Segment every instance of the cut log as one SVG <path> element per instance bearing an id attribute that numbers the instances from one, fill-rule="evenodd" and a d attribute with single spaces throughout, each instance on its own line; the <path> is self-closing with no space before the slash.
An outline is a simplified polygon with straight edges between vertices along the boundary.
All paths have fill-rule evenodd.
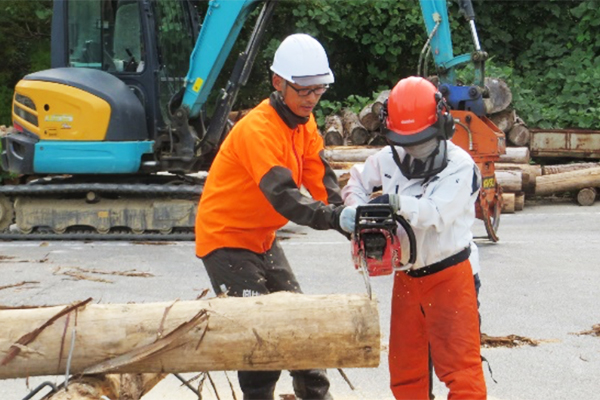
<path id="1" fill-rule="evenodd" d="M 106 375 L 92 375 L 79 377 L 70 381 L 66 389 L 64 387 L 58 391 L 52 394 L 47 395 L 41 400 L 96 400 L 106 398 L 110 399 L 131 400 L 139 400 L 167 375 L 163 374 L 108 374 Z"/>
<path id="2" fill-rule="evenodd" d="M 363 145 L 367 144 L 371 137 L 369 132 L 360 122 L 357 115 L 353 111 L 349 109 L 344 109 L 342 112 L 342 119 L 344 131 L 345 136 L 351 144 L 356 145 Z"/>
<path id="3" fill-rule="evenodd" d="M 344 141 L 344 133 L 342 121 L 341 117 L 337 115 L 331 115 L 326 117 L 325 122 L 325 132 L 323 136 L 325 145 L 328 146 L 339 146 L 343 145 Z"/>
<path id="4" fill-rule="evenodd" d="M 592 162 L 587 163 L 575 163 L 569 164 L 551 165 L 547 165 L 542 167 L 542 174 L 547 175 L 560 173 L 578 170 L 590 168 L 599 167 L 600 163 Z"/>
<path id="5" fill-rule="evenodd" d="M 489 119 L 501 130 L 505 133 L 508 133 L 515 123 L 516 115 L 514 110 L 507 109 L 498 113 L 489 116 Z"/>
<path id="6" fill-rule="evenodd" d="M 487 114 L 492 114 L 500 112 L 506 109 L 512 101 L 512 94 L 506 82 L 500 79 L 487 77 L 485 80 L 485 85 L 489 93 L 489 98 L 484 98 L 484 102 Z"/>
<path id="7" fill-rule="evenodd" d="M 324 154 L 325 158 L 329 161 L 354 162 L 363 162 L 371 155 L 375 154 L 381 150 L 381 148 L 374 147 L 354 146 L 342 146 L 338 147 L 331 147 L 324 150 Z"/>
<path id="8" fill-rule="evenodd" d="M 600 167 L 579 170 L 547 175 L 543 175 L 537 178 L 536 187 L 536 195 L 547 195 L 569 191 L 574 191 L 589 187 L 600 187 Z"/>
<path id="9" fill-rule="evenodd" d="M 383 107 L 384 102 L 388 99 L 390 92 L 390 90 L 385 90 L 380 93 L 379 94 L 372 106 L 372 112 L 377 115 L 379 116 Z"/>
<path id="10" fill-rule="evenodd" d="M 515 211 L 522 211 L 524 208 L 525 202 L 525 198 L 526 194 L 523 192 L 518 192 L 516 193 L 515 194 Z"/>
<path id="11" fill-rule="evenodd" d="M 372 133 L 373 137 L 372 138 L 369 142 L 369 146 L 378 147 L 382 147 L 388 145 L 386 138 L 378 132 L 374 133 Z"/>
<path id="12" fill-rule="evenodd" d="M 508 138 L 514 145 L 519 146 L 526 146 L 530 143 L 531 137 L 531 133 L 525 124 L 521 121 L 517 121 L 512 127 L 508 133 Z"/>
<path id="13" fill-rule="evenodd" d="M 496 170 L 511 171 L 522 171 L 522 187 L 523 191 L 527 194 L 534 194 L 535 192 L 536 181 L 537 177 L 542 175 L 542 167 L 539 165 L 522 164 L 500 163 L 495 163 Z"/>
<path id="14" fill-rule="evenodd" d="M 589 188 L 584 188 L 580 189 L 577 195 L 577 201 L 579 205 L 584 206 L 590 206 L 594 204 L 596 198 L 597 192 L 596 188 L 591 187 L 587 187 Z"/>
<path id="15" fill-rule="evenodd" d="M 373 111 L 373 104 L 375 103 L 370 103 L 361 110 L 358 116 L 360 122 L 367 130 L 371 131 L 375 131 L 379 128 L 380 124 L 380 119 L 379 115 Z"/>
<path id="16" fill-rule="evenodd" d="M 64 374 L 70 352 L 71 357 L 70 374 L 195 372 L 218 370 L 293 370 L 318 368 L 377 367 L 380 357 L 380 330 L 376 299 L 370 300 L 366 295 L 306 295 L 280 292 L 264 296 L 240 298 L 225 298 L 167 303 L 89 305 L 53 319 L 64 307 L 0 310 L 0 353 L 7 355 L 0 363 L 0 379 L 19 378 L 31 376 Z M 69 351 L 76 323 L 74 352 Z"/>
<path id="17" fill-rule="evenodd" d="M 506 153 L 500 155 L 500 162 L 503 163 L 529 164 L 530 160 L 530 153 L 528 147 L 506 147 Z"/>
<path id="18" fill-rule="evenodd" d="M 360 163 L 350 162 L 344 162 L 332 161 L 334 162 L 329 162 L 329 166 L 330 165 L 332 169 L 339 170 L 348 170 L 350 169 L 355 165 Z"/>
<path id="19" fill-rule="evenodd" d="M 522 186 L 523 176 L 521 171 L 501 171 L 497 170 L 495 173 L 496 180 L 498 184 L 502 189 L 503 192 L 513 193 L 522 191 Z"/>
<path id="20" fill-rule="evenodd" d="M 516 212 L 515 211 L 515 193 L 502 193 L 502 206 L 501 213 L 507 214 Z"/>

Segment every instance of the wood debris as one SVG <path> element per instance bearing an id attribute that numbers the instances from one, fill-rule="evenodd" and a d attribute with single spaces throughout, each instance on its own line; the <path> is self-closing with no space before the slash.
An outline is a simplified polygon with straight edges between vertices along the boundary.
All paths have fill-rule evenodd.
<path id="1" fill-rule="evenodd" d="M 580 335 L 584 335 L 599 336 L 600 338 L 600 324 L 596 324 L 594 325 L 593 325 L 591 330 L 587 330 L 575 333 L 570 333 L 572 334 L 580 336 Z"/>
<path id="2" fill-rule="evenodd" d="M 35 285 L 41 283 L 38 281 L 25 281 L 18 283 L 9 285 L 1 286 L 0 285 L 0 290 L 2 290 L 12 288 L 19 287 L 27 285 Z"/>
<path id="3" fill-rule="evenodd" d="M 511 348 L 518 347 L 525 345 L 533 346 L 537 346 L 541 341 L 513 334 L 505 336 L 490 336 L 482 332 L 481 337 L 481 346 L 486 348 L 505 347 Z"/>

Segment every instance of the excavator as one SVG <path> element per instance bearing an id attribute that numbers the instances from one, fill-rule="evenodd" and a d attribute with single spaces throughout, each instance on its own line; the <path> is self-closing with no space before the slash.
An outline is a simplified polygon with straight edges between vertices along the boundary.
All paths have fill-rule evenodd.
<path id="1" fill-rule="evenodd" d="M 475 15 L 471 0 L 458 0 L 459 9 L 467 21 L 473 43 L 472 53 L 454 56 L 446 0 L 420 0 L 421 9 L 428 34 L 428 38 L 420 56 L 418 67 L 419 73 L 427 78 L 426 66 L 429 55 L 433 55 L 439 89 L 449 106 L 456 125 L 456 131 L 452 139 L 454 143 L 468 152 L 476 163 L 482 175 L 482 185 L 479 198 L 476 204 L 476 216 L 484 222 L 488 239 L 496 243 L 499 239 L 497 232 L 499 226 L 502 203 L 502 190 L 495 178 L 495 164 L 505 152 L 506 147 L 505 134 L 486 116 L 497 111 L 498 104 L 503 102 L 507 94 L 499 87 L 485 81 L 485 65 L 488 55 L 481 47 L 475 23 Z M 457 70 L 468 65 L 473 67 L 473 82 L 469 85 L 459 83 Z"/>
<path id="2" fill-rule="evenodd" d="M 192 238 L 197 204 L 203 185 L 203 178 L 191 174 L 207 169 L 228 130 L 228 116 L 240 87 L 246 83 L 266 27 L 276 4 L 276 0 L 211 0 L 200 28 L 198 12 L 189 0 L 55 0 L 53 5 L 51 69 L 26 75 L 16 86 L 13 101 L 13 124 L 16 132 L 2 137 L 2 167 L 24 177 L 40 177 L 25 184 L 0 186 L 0 238 L 131 239 L 148 237 L 183 240 Z M 246 20 L 262 4 L 245 50 L 239 56 L 226 86 L 218 94 L 212 115 L 208 119 L 206 105 L 216 80 Z"/>
<path id="3" fill-rule="evenodd" d="M 227 119 L 240 87 L 246 83 L 266 27 L 276 5 L 276 0 L 210 0 L 201 26 L 197 11 L 190 0 L 55 0 L 53 4 L 51 69 L 26 75 L 16 86 L 13 101 L 13 125 L 16 131 L 0 138 L 3 151 L 0 155 L 3 169 L 22 176 L 23 184 L 0 186 L 0 239 L 119 239 L 192 240 L 197 205 L 203 186 L 203 177 L 196 172 L 206 171 L 231 125 Z M 458 128 L 453 140 L 473 155 L 484 177 L 477 215 L 485 221 L 489 238 L 496 241 L 501 203 L 500 189 L 494 180 L 494 163 L 503 151 L 504 135 L 485 116 L 489 91 L 484 84 L 484 64 L 487 54 L 479 47 L 470 0 L 459 0 L 472 29 L 475 51 L 471 54 L 453 57 L 446 0 L 421 0 L 421 7 L 429 36 L 422 55 L 432 53 L 441 85 L 440 89 L 451 106 Z M 208 117 L 207 102 L 225 62 L 247 19 L 262 4 L 246 48 L 239 56 L 224 88 L 217 92 L 214 110 Z M 470 86 L 456 86 L 456 67 L 469 62 L 476 66 L 476 82 Z"/>

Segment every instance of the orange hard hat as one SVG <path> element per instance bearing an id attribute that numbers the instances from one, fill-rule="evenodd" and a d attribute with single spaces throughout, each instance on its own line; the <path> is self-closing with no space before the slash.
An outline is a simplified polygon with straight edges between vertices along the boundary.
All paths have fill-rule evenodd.
<path id="1" fill-rule="evenodd" d="M 413 76 L 400 80 L 391 91 L 387 102 L 386 133 L 387 139 L 396 145 L 405 146 L 413 146 L 427 141 L 435 137 L 442 139 L 450 139 L 454 131 L 452 118 L 447 110 L 441 94 L 431 82 L 421 77 Z"/>

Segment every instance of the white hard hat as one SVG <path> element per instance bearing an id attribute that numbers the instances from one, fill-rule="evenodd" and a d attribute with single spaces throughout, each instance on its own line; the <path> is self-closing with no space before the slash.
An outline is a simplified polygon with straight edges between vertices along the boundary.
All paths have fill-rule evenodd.
<path id="1" fill-rule="evenodd" d="M 273 72 L 290 82 L 303 86 L 307 86 L 323 84 L 329 84 L 334 82 L 334 76 L 330 68 L 326 52 L 322 45 L 314 38 L 306 34 L 294 34 L 287 37 L 280 45 L 276 51 L 271 69 Z"/>

